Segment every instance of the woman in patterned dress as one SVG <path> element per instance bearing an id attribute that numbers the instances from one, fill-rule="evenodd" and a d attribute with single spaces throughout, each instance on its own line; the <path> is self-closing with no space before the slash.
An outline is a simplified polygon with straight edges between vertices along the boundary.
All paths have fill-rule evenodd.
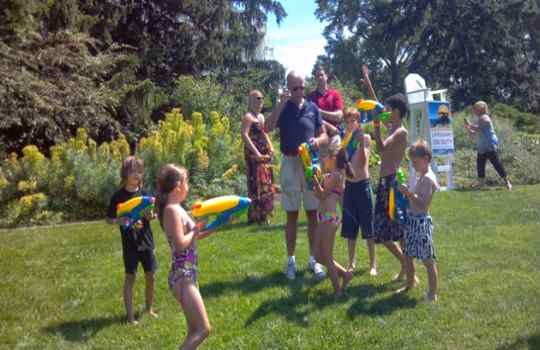
<path id="1" fill-rule="evenodd" d="M 263 96 L 261 92 L 257 90 L 253 90 L 249 93 L 248 102 L 248 112 L 242 117 L 242 136 L 244 143 L 244 150 L 246 165 L 246 171 L 248 195 L 252 202 L 248 211 L 248 223 L 268 223 L 268 215 L 271 215 L 273 208 L 274 195 L 272 163 L 273 147 L 269 137 L 264 128 L 264 117 L 261 112 L 263 104 Z"/>

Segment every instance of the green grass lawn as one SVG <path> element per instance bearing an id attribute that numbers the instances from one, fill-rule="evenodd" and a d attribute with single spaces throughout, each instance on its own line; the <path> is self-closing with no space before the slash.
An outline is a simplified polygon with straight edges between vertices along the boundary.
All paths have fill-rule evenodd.
<path id="1" fill-rule="evenodd" d="M 296 253 L 300 271 L 296 281 L 290 283 L 282 274 L 285 257 L 283 230 L 284 215 L 280 210 L 269 227 L 235 225 L 200 242 L 200 286 L 214 330 L 202 349 L 540 349 L 540 186 L 517 187 L 511 194 L 499 188 L 474 192 L 449 192 L 436 194 L 432 212 L 435 224 L 435 240 L 440 276 L 440 301 L 437 305 L 424 304 L 422 296 L 427 284 L 425 270 L 421 264 L 417 264 L 422 285 L 408 295 L 394 295 L 397 285 L 389 282 L 399 265 L 382 246 L 377 248 L 380 275 L 373 279 L 366 273 L 367 261 L 365 245 L 359 244 L 359 269 L 348 290 L 348 297 L 335 302 L 330 282 L 315 283 L 305 270 L 307 259 L 307 241 L 303 216 Z M 185 319 L 167 286 L 169 248 L 156 222 L 153 226 L 160 266 L 157 276 L 156 305 L 160 317 L 156 320 L 142 316 L 138 326 L 125 325 L 122 299 L 123 269 L 118 228 L 101 223 L 84 223 L 55 227 L 1 231 L 0 347 L 4 349 L 176 349 L 185 335 Z M 136 284 L 135 306 L 141 311 L 144 305 L 144 282 L 141 272 Z M 335 250 L 338 261 L 346 263 L 346 245 L 338 236 Z"/>

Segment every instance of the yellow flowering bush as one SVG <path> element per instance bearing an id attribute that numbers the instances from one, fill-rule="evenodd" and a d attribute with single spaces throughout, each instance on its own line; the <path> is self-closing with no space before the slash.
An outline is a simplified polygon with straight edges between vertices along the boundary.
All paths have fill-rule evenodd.
<path id="1" fill-rule="evenodd" d="M 8 181 L 4 175 L 0 173 L 0 191 L 4 189 L 4 188 L 8 186 L 9 182 Z"/>
<path id="2" fill-rule="evenodd" d="M 226 179 L 230 179 L 234 177 L 237 174 L 238 170 L 238 166 L 237 164 L 233 164 L 233 166 L 232 166 L 223 173 L 222 178 Z"/>
<path id="3" fill-rule="evenodd" d="M 137 146 L 137 153 L 145 162 L 145 183 L 150 188 L 154 188 L 154 177 L 158 170 L 163 164 L 170 163 L 180 164 L 189 170 L 192 185 L 192 191 L 195 196 L 209 196 L 215 192 L 210 185 L 216 179 L 220 180 L 223 174 L 235 164 L 240 162 L 242 155 L 241 141 L 239 137 L 235 137 L 230 127 L 229 119 L 216 112 L 212 112 L 207 116 L 197 112 L 192 113 L 191 118 L 186 119 L 180 108 L 173 108 L 159 124 L 157 129 L 150 133 L 148 137 L 141 139 Z M 240 186 L 221 183 L 214 185 L 221 191 L 238 192 L 245 192 L 245 182 Z"/>
<path id="4" fill-rule="evenodd" d="M 19 202 L 21 206 L 24 210 L 31 211 L 36 209 L 36 208 L 45 206 L 47 201 L 47 196 L 43 193 L 34 193 L 36 194 L 25 195 L 19 198 Z"/>
<path id="5" fill-rule="evenodd" d="M 33 180 L 27 180 L 29 181 L 21 180 L 23 181 L 19 181 L 17 185 L 17 190 L 24 193 L 30 193 L 36 190 L 37 186 L 37 181 Z"/>
<path id="6" fill-rule="evenodd" d="M 27 224 L 49 223 L 59 220 L 86 219 L 104 217 L 111 194 L 119 188 L 121 161 L 132 153 L 127 139 L 122 135 L 110 142 L 97 145 L 85 129 L 78 129 L 75 137 L 51 147 L 48 158 L 33 145 L 24 146 L 20 159 L 15 153 L 0 161 L 0 227 Z M 229 119 L 216 112 L 205 115 L 196 112 L 186 119 L 180 108 L 176 108 L 170 111 L 154 130 L 149 132 L 148 136 L 140 139 L 136 147 L 136 155 L 145 161 L 144 188 L 152 192 L 155 187 L 155 176 L 159 168 L 166 163 L 180 164 L 188 169 L 192 185 L 192 198 L 209 197 L 222 194 L 245 194 L 245 177 L 243 173 L 243 149 L 241 138 L 232 131 Z"/>
<path id="7" fill-rule="evenodd" d="M 89 137 L 86 129 L 78 129 L 76 136 L 64 142 L 51 147 L 49 159 L 33 145 L 24 146 L 20 159 L 14 152 L 5 159 L 0 161 L 0 226 L 12 226 L 24 224 L 48 223 L 63 219 L 73 219 L 96 218 L 102 216 L 110 196 L 119 184 L 119 164 L 130 152 L 129 144 L 124 137 L 120 137 L 109 144 L 105 143 L 99 146 Z"/>

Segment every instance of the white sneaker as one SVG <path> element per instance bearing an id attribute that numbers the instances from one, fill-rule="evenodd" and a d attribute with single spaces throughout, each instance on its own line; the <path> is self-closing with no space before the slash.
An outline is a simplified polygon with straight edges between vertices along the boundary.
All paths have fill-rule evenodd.
<path id="1" fill-rule="evenodd" d="M 323 268 L 323 266 L 319 263 L 315 262 L 313 266 L 313 271 L 314 275 L 317 280 L 321 280 L 325 278 L 326 277 L 326 273 Z"/>
<path id="2" fill-rule="evenodd" d="M 296 276 L 296 271 L 297 271 L 296 267 L 296 263 L 293 261 L 288 261 L 286 269 L 285 274 L 288 280 L 294 280 Z"/>

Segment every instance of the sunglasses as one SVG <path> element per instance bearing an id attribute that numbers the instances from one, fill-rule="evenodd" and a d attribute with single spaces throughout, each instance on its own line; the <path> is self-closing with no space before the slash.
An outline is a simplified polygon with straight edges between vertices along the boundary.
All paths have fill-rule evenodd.
<path id="1" fill-rule="evenodd" d="M 264 98 L 261 96 L 256 96 L 255 98 L 258 100 L 262 100 Z"/>
<path id="2" fill-rule="evenodd" d="M 297 87 L 293 87 L 292 90 L 295 91 L 304 90 L 304 86 L 295 86 Z"/>

